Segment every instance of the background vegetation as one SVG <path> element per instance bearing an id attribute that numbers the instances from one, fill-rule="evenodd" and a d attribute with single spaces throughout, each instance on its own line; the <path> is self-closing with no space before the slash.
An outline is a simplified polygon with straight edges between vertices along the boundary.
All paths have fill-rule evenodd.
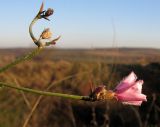
<path id="1" fill-rule="evenodd" d="M 79 101 L 75 101 L 54 97 L 42 97 L 36 109 L 31 118 L 28 117 L 39 96 L 28 93 L 24 93 L 14 90 L 6 88 L 0 88 L 0 127 L 19 127 L 24 125 L 25 121 L 29 118 L 29 122 L 27 123 L 27 127 L 76 127 L 98 126 L 105 127 L 109 126 L 114 127 L 123 127 L 160 126 L 160 78 L 160 50 L 156 49 L 137 49 L 123 48 L 121 49 L 94 49 L 90 50 L 74 49 L 46 49 L 32 60 L 21 63 L 3 73 L 0 73 L 0 81 L 17 84 L 21 86 L 42 90 L 46 90 L 48 86 L 53 86 L 46 91 L 50 91 L 66 93 L 82 95 L 88 95 L 90 92 L 90 86 L 91 80 L 95 86 L 103 84 L 108 88 L 112 89 L 126 76 L 132 71 L 133 71 L 137 74 L 139 78 L 144 80 L 143 93 L 147 94 L 148 102 L 143 103 L 141 107 L 137 107 L 125 105 L 115 102 L 95 102 L 95 103 Z M 0 49 L 0 67 L 1 67 L 33 49 Z M 61 80 L 64 81 L 57 82 Z"/>

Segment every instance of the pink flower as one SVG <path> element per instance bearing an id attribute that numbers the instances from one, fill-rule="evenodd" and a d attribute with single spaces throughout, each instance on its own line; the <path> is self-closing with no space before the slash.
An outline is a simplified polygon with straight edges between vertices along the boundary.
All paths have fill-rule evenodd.
<path id="1" fill-rule="evenodd" d="M 125 104 L 138 105 L 138 106 L 142 104 L 143 101 L 147 101 L 146 97 L 147 96 L 141 93 L 142 92 L 142 88 L 143 80 L 140 80 L 136 81 L 137 79 L 137 77 L 134 72 L 131 72 L 126 78 L 121 81 L 115 89 L 115 96 L 118 101 L 120 101 Z"/>

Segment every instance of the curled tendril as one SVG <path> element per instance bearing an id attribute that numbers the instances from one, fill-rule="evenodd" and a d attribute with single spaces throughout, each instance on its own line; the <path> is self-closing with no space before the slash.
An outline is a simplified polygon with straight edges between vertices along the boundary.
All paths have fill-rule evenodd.
<path id="1" fill-rule="evenodd" d="M 53 14 L 54 10 L 50 8 L 49 8 L 46 10 L 42 9 L 44 8 L 44 4 L 43 2 L 38 13 L 31 23 L 29 28 L 29 32 L 31 37 L 33 41 L 38 47 L 38 48 L 42 48 L 46 46 L 55 45 L 56 43 L 56 41 L 58 41 L 60 37 L 60 36 L 48 42 L 42 42 L 43 39 L 50 39 L 52 35 L 52 33 L 51 33 L 49 28 L 45 29 L 40 36 L 39 39 L 36 39 L 36 38 L 33 33 L 32 30 L 33 25 L 40 19 L 45 19 L 49 21 L 51 20 L 47 19 Z"/>

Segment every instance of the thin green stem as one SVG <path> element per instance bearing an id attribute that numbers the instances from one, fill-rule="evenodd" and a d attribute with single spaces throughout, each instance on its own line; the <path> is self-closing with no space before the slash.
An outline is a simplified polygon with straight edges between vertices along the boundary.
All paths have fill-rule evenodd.
<path id="1" fill-rule="evenodd" d="M 71 99 L 82 100 L 89 100 L 90 97 L 88 96 L 83 96 L 75 95 L 67 94 L 59 93 L 47 92 L 33 89 L 22 87 L 18 87 L 12 84 L 11 84 L 0 82 L 0 86 L 5 87 L 16 89 L 21 91 L 28 92 L 40 95 L 49 96 L 55 96 L 65 98 Z"/>
<path id="2" fill-rule="evenodd" d="M 1 68 L 0 69 L 0 73 L 1 73 L 16 65 L 24 61 L 31 59 L 36 55 L 39 54 L 40 50 L 41 52 L 41 48 L 38 48 L 34 50 L 28 54 L 25 55 L 19 58 L 18 58 L 14 61 Z"/>
<path id="3" fill-rule="evenodd" d="M 39 104 L 43 96 L 41 95 L 40 95 L 34 104 L 30 112 L 26 118 L 24 123 L 22 127 L 27 127 L 28 124 L 30 119 L 31 119 L 32 116 Z M 48 87 L 44 90 L 46 91 L 50 89 L 54 86 L 62 82 L 63 81 L 67 80 L 76 76 L 81 75 L 79 74 L 89 73 L 87 70 L 86 72 L 80 73 L 73 75 L 68 76 L 60 80 L 53 82 L 54 83 L 49 82 Z"/>

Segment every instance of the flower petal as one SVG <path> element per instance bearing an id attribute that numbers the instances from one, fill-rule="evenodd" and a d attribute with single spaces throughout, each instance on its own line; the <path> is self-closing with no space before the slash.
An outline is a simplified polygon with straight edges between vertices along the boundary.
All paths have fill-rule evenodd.
<path id="1" fill-rule="evenodd" d="M 131 92 L 139 93 L 139 95 L 142 91 L 142 86 L 144 82 L 142 81 L 144 80 L 140 80 L 136 82 L 129 90 Z"/>
<path id="2" fill-rule="evenodd" d="M 123 93 L 117 93 L 116 91 L 116 96 L 118 100 L 124 101 L 128 101 L 126 102 L 131 101 L 146 101 L 146 95 L 142 94 L 141 95 L 142 89 L 143 80 L 140 80 L 138 81 L 134 84 L 128 89 L 127 90 L 122 92 Z"/>
<path id="3" fill-rule="evenodd" d="M 121 102 L 124 104 L 129 105 L 133 105 L 140 106 L 142 103 L 142 101 L 130 101 L 126 102 Z"/>
<path id="4" fill-rule="evenodd" d="M 128 93 L 124 93 L 122 94 L 117 94 L 115 95 L 118 100 L 123 102 L 134 101 L 147 101 L 146 96 L 147 95 L 142 94 Z"/>
<path id="5" fill-rule="evenodd" d="M 115 89 L 116 92 L 119 93 L 120 93 L 130 88 L 135 82 L 137 78 L 137 77 L 134 72 L 131 72 L 128 76 L 119 83 Z"/>

